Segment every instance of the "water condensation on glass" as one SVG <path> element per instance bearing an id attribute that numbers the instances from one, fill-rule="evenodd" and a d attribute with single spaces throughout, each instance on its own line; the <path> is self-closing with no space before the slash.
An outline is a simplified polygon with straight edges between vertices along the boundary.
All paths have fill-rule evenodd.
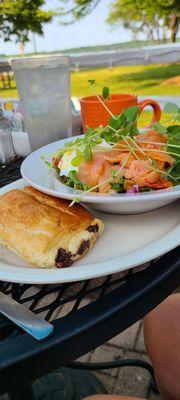
<path id="1" fill-rule="evenodd" d="M 13 60 L 12 64 L 19 93 L 20 99 L 22 103 L 26 128 L 28 132 L 31 148 L 34 150 L 44 145 L 52 142 L 72 135 L 72 121 L 70 95 L 70 64 L 69 57 L 65 56 L 56 56 L 54 57 L 48 57 L 28 58 L 17 60 Z"/>

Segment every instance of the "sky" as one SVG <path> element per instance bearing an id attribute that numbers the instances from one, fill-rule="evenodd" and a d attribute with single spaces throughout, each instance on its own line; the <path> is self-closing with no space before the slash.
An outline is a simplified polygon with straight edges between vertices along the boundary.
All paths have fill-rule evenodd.
<path id="1" fill-rule="evenodd" d="M 86 16 L 83 20 L 77 22 L 71 25 L 65 26 L 60 25 L 56 19 L 50 23 L 44 25 L 44 36 L 42 37 L 35 35 L 37 51 L 45 51 L 62 50 L 75 47 L 88 46 L 102 44 L 107 44 L 123 42 L 131 40 L 132 36 L 131 32 L 124 29 L 121 25 L 116 29 L 110 27 L 105 21 L 108 15 L 108 9 L 112 0 L 101 0 L 99 4 L 90 15 Z M 14 42 L 4 42 L 0 39 L 0 54 L 19 54 L 19 46 Z M 53 9 L 63 4 L 59 0 L 47 0 L 47 8 Z M 32 52 L 33 50 L 32 39 L 25 47 L 25 52 Z M 142 40 L 145 37 L 141 36 Z"/>

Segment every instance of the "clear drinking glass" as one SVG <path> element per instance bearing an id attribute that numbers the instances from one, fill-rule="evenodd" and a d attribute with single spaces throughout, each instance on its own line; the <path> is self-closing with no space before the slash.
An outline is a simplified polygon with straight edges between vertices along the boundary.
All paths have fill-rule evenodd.
<path id="1" fill-rule="evenodd" d="M 68 137 L 72 135 L 72 122 L 70 96 L 70 62 L 68 56 L 54 56 L 52 57 L 46 57 L 28 58 L 12 60 L 12 65 L 19 94 L 22 105 L 26 128 L 29 136 L 29 140 L 32 151 L 44 145 L 62 138 Z"/>

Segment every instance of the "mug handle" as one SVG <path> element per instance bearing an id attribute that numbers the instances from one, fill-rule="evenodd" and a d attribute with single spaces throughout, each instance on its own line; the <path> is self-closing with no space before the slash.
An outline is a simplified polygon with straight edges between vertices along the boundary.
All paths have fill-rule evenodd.
<path id="1" fill-rule="evenodd" d="M 152 127 L 154 122 L 159 122 L 159 121 L 161 117 L 161 110 L 160 106 L 155 100 L 151 99 L 147 99 L 138 103 L 139 109 L 139 115 L 140 115 L 144 108 L 149 105 L 152 106 L 154 114 L 152 119 L 150 123 L 149 124 L 144 127 L 146 128 L 150 128 Z"/>

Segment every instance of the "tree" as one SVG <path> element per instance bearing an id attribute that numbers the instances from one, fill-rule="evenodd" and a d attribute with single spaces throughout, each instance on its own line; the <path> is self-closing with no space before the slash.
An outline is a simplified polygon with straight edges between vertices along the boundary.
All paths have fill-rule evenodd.
<path id="1" fill-rule="evenodd" d="M 101 0 L 66 0 L 66 5 L 59 8 L 60 22 L 63 24 L 67 25 L 75 22 L 80 19 L 84 18 L 87 15 L 91 13 Z"/>
<path id="2" fill-rule="evenodd" d="M 7 41 L 8 41 L 15 37 L 17 42 L 24 43 L 29 40 L 29 33 L 32 32 L 37 33 L 42 36 L 43 33 L 43 23 L 46 23 L 50 21 L 55 13 L 51 11 L 45 11 L 40 8 L 45 4 L 45 0 L 0 0 L 0 37 Z"/>
<path id="3" fill-rule="evenodd" d="M 107 22 L 112 25 L 117 25 L 121 20 L 125 27 L 131 29 L 135 35 L 140 31 L 145 33 L 148 39 L 167 40 L 167 32 L 170 31 L 170 37 L 172 42 L 175 42 L 180 22 L 180 6 L 179 0 L 112 0 L 111 3 L 109 16 Z M 61 22 L 64 23 L 71 23 L 87 15 L 96 7 L 100 0 L 67 0 L 65 6 L 61 8 Z M 66 17 L 66 20 L 62 19 L 62 18 Z"/>
<path id="4" fill-rule="evenodd" d="M 113 25 L 113 24 L 117 24 L 121 19 L 126 27 L 130 28 L 135 34 L 140 31 L 146 33 L 147 37 L 151 39 L 155 38 L 159 40 L 163 38 L 164 42 L 167 38 L 167 33 L 170 29 L 170 37 L 172 42 L 175 42 L 180 22 L 180 11 L 179 0 L 116 0 L 111 6 L 111 10 L 108 18 L 108 22 Z"/>

